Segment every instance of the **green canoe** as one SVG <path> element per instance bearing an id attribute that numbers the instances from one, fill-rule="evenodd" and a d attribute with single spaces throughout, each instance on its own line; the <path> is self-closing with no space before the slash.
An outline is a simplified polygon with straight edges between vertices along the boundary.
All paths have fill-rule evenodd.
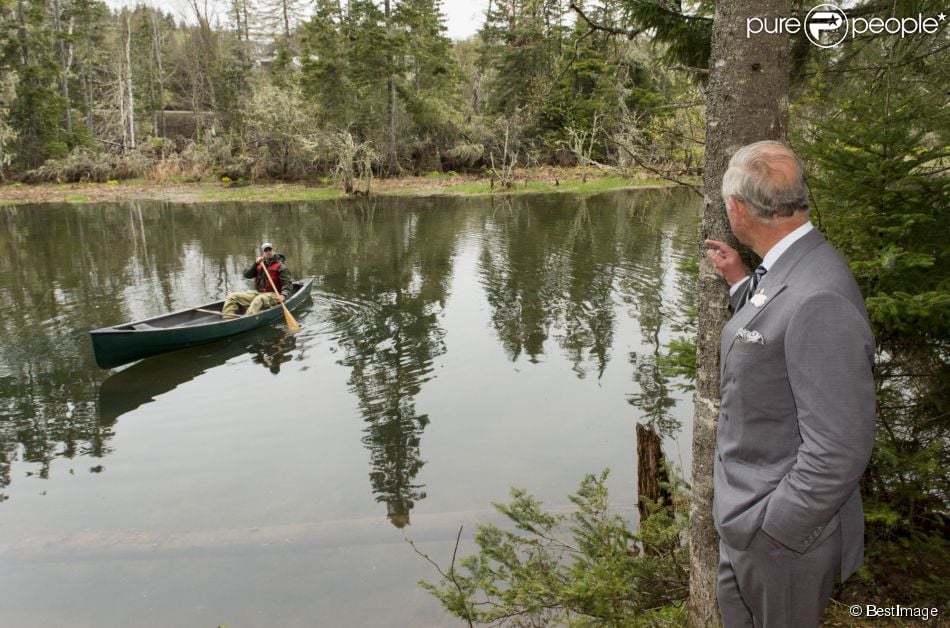
<path id="1" fill-rule="evenodd" d="M 143 358 L 175 350 L 211 342 L 265 325 L 283 318 L 282 308 L 276 307 L 264 310 L 255 315 L 226 320 L 220 315 L 224 301 L 212 303 L 151 318 L 96 330 L 90 332 L 96 363 L 102 368 L 112 368 Z M 294 282 L 294 292 L 285 303 L 291 311 L 303 304 L 309 297 L 312 285 L 312 279 Z"/>

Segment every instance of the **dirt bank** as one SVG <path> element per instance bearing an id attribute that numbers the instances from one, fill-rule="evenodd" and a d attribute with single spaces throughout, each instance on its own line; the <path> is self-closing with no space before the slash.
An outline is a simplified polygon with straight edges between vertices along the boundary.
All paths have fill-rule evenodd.
<path id="1" fill-rule="evenodd" d="M 300 183 L 256 183 L 244 185 L 210 180 L 192 183 L 133 180 L 120 182 L 102 183 L 49 184 L 30 185 L 15 183 L 0 186 L 0 204 L 67 203 L 89 203 L 131 201 L 164 201 L 182 203 L 229 201 L 291 201 L 318 200 L 347 197 L 337 184 L 315 185 Z M 489 178 L 470 175 L 428 175 L 372 180 L 371 193 L 375 195 L 423 196 L 440 195 L 474 196 L 488 194 L 553 192 L 592 193 L 635 187 L 666 187 L 672 183 L 642 175 L 624 177 L 611 173 L 593 173 L 584 183 L 579 169 L 537 169 L 518 172 L 513 188 L 502 189 Z"/>

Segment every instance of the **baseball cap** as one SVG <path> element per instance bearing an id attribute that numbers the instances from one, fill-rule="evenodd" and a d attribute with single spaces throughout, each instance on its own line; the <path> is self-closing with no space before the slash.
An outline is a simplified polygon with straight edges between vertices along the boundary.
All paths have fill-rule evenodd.
<path id="1" fill-rule="evenodd" d="M 261 246 L 261 251 L 263 251 L 267 249 L 274 249 L 273 245 L 269 242 L 264 242 Z"/>

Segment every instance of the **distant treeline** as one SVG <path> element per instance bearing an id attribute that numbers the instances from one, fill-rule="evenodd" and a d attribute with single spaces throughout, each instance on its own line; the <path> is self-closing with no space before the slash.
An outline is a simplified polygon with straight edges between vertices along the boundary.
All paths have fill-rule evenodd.
<path id="1" fill-rule="evenodd" d="M 144 5 L 112 12 L 101 0 L 0 0 L 0 175 L 34 181 L 106 180 L 116 178 L 222 177 L 296 179 L 337 175 L 350 185 L 361 176 L 463 170 L 504 172 L 515 165 L 599 165 L 623 169 L 643 165 L 692 173 L 701 161 L 702 133 L 701 97 L 689 71 L 671 69 L 660 57 L 671 47 L 655 35 L 633 39 L 622 35 L 630 20 L 620 2 L 587 9 L 564 0 L 497 0 L 491 3 L 476 37 L 455 43 L 446 36 L 440 0 L 347 0 L 319 0 L 305 9 L 301 0 L 233 0 L 215 6 L 191 0 L 188 15 L 176 17 Z"/>

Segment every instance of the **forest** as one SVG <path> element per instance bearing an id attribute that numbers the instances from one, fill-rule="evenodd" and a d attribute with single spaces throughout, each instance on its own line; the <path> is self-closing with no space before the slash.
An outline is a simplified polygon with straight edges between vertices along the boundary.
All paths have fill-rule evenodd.
<path id="1" fill-rule="evenodd" d="M 155 180 L 209 176 L 248 179 L 340 178 L 347 188 L 362 176 L 471 171 L 510 177 L 512 167 L 551 165 L 596 165 L 628 172 L 640 164 L 685 175 L 698 173 L 702 146 L 701 99 L 695 71 L 662 61 L 657 45 L 668 59 L 682 44 L 662 44 L 663 37 L 631 37 L 621 34 L 629 10 L 620 4 L 585 7 L 559 0 L 493 2 L 476 37 L 454 42 L 445 35 L 444 15 L 438 0 L 364 1 L 236 0 L 227 6 L 191 0 L 185 15 L 174 15 L 143 5 L 112 11 L 100 0 L 4 0 L 0 7 L 0 174 L 29 181 L 91 181 L 143 177 Z M 697 51 L 686 55 L 702 57 L 704 18 L 697 18 Z"/>
<path id="2" fill-rule="evenodd" d="M 508 186 L 519 168 L 579 166 L 628 175 L 644 172 L 693 187 L 710 164 L 707 119 L 711 93 L 728 95 L 730 83 L 712 85 L 713 26 L 720 12 L 743 3 L 670 0 L 492 0 L 477 35 L 463 42 L 448 39 L 439 0 L 313 0 L 232 0 L 215 5 L 191 0 L 186 15 L 173 15 L 142 5 L 112 11 L 100 0 L 0 0 L 0 179 L 24 183 L 100 181 L 143 178 L 155 181 L 242 180 L 308 180 L 337 183 L 351 193 L 367 178 L 474 171 Z M 947 599 L 950 402 L 950 250 L 947 246 L 950 152 L 948 36 L 940 2 L 862 0 L 848 4 L 848 16 L 894 18 L 921 15 L 941 20 L 939 32 L 900 36 L 884 32 L 855 35 L 838 47 L 818 48 L 803 37 L 792 37 L 779 100 L 787 106 L 787 140 L 806 160 L 813 197 L 812 219 L 848 260 L 865 297 L 877 344 L 877 443 L 863 483 L 868 535 L 867 564 L 850 584 L 857 600 L 941 602 Z M 671 345 L 670 363 L 689 379 L 705 367 L 696 360 L 696 329 Z M 813 5 L 795 1 L 785 6 L 800 17 Z"/>

